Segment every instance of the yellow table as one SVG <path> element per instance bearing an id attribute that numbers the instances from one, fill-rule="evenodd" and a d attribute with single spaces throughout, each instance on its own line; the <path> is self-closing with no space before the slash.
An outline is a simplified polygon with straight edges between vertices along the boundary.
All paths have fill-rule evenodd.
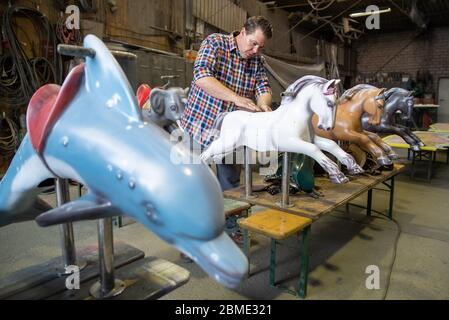
<path id="1" fill-rule="evenodd" d="M 427 180 L 430 181 L 432 172 L 432 165 L 436 158 L 436 154 L 438 150 L 442 150 L 446 151 L 447 155 L 446 159 L 446 163 L 449 163 L 449 133 L 440 132 L 422 131 L 414 131 L 413 133 L 421 139 L 425 145 L 424 147 L 421 147 L 419 151 L 415 151 L 410 149 L 410 145 L 405 142 L 400 136 L 396 135 L 390 135 L 383 138 L 386 143 L 392 147 L 397 148 L 408 149 L 408 158 L 410 158 L 410 152 L 412 152 L 412 164 L 411 177 L 413 178 L 416 170 L 415 165 L 416 160 L 422 160 L 422 158 L 429 161 L 427 171 Z"/>
<path id="2" fill-rule="evenodd" d="M 449 135 L 449 123 L 436 123 L 429 126 L 429 131 L 440 133 L 448 133 Z"/>

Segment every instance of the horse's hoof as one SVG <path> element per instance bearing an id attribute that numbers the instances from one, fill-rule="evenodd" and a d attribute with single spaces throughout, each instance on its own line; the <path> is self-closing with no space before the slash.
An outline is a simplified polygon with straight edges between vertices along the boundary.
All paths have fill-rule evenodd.
<path id="1" fill-rule="evenodd" d="M 349 175 L 355 175 L 359 174 L 364 173 L 364 170 L 362 168 L 355 160 L 352 156 L 348 154 L 348 155 L 344 160 L 343 158 L 342 162 L 346 167 Z"/>
<path id="2" fill-rule="evenodd" d="M 361 174 L 365 172 L 362 167 L 360 167 L 357 163 L 356 165 L 350 168 L 348 168 L 348 174 L 351 175 L 357 175 Z"/>
<path id="3" fill-rule="evenodd" d="M 388 154 L 389 159 L 394 160 L 400 159 L 399 158 L 399 157 L 396 153 L 392 152 Z"/>
<path id="4" fill-rule="evenodd" d="M 331 175 L 329 176 L 332 183 L 339 184 L 341 184 L 349 182 L 349 179 L 342 173 L 337 173 L 339 174 Z"/>
<path id="5" fill-rule="evenodd" d="M 420 142 L 418 143 L 419 147 L 423 147 L 426 145 L 422 142 Z"/>
<path id="6" fill-rule="evenodd" d="M 386 157 L 380 157 L 377 159 L 377 163 L 381 166 L 388 166 L 393 164 L 392 160 L 390 158 Z"/>
<path id="7" fill-rule="evenodd" d="M 420 151 L 420 145 L 414 144 L 416 145 L 412 145 L 411 148 L 413 151 Z"/>

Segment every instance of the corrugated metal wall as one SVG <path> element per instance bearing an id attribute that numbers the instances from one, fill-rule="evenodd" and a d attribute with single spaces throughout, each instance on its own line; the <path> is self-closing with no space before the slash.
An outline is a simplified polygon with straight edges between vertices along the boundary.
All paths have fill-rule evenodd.
<path id="1" fill-rule="evenodd" d="M 107 36 L 124 41 L 148 47 L 179 53 L 184 49 L 183 42 L 179 41 L 175 44 L 168 38 L 169 32 L 159 31 L 153 28 L 164 29 L 183 35 L 185 22 L 184 15 L 184 1 L 180 0 L 122 0 L 117 2 L 118 10 L 112 13 L 108 8 L 106 11 L 106 27 L 105 32 Z"/>
<path id="2" fill-rule="evenodd" d="M 236 30 L 240 30 L 247 18 L 247 12 L 233 3 L 229 0 L 193 0 L 193 15 L 198 18 L 218 28 L 227 32 L 231 32 Z"/>

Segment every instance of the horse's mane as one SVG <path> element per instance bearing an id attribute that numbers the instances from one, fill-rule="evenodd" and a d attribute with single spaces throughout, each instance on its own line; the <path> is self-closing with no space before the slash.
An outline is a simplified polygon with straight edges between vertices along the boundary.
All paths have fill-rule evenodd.
<path id="1" fill-rule="evenodd" d="M 369 89 L 378 89 L 377 87 L 367 84 L 359 84 L 345 91 L 342 95 L 340 99 L 341 101 L 345 100 L 349 100 L 352 99 L 353 96 L 362 90 Z"/>
<path id="2" fill-rule="evenodd" d="M 284 97 L 288 97 L 294 99 L 298 95 L 301 90 L 307 86 L 312 85 L 323 85 L 329 81 L 325 79 L 317 76 L 308 75 L 310 76 L 306 76 L 302 77 L 296 81 L 287 88 L 286 93 L 289 93 Z"/>
<path id="3" fill-rule="evenodd" d="M 412 95 L 412 91 L 409 91 L 405 89 L 397 87 L 394 87 L 385 92 L 386 95 L 391 93 L 392 94 L 400 94 L 406 96 L 410 96 Z"/>

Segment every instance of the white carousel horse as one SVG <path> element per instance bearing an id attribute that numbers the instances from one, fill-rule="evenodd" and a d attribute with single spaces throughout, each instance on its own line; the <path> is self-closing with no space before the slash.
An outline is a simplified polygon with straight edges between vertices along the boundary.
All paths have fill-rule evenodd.
<path id="1" fill-rule="evenodd" d="M 328 80 L 315 76 L 306 76 L 301 78 L 288 87 L 283 97 L 280 107 L 273 112 L 253 113 L 245 111 L 237 111 L 231 112 L 219 118 L 223 119 L 219 136 L 201 155 L 201 159 L 206 162 L 212 158 L 218 163 L 224 156 L 240 146 L 246 146 L 260 152 L 270 151 L 300 153 L 310 156 L 318 162 L 329 175 L 332 182 L 337 183 L 345 183 L 349 179 L 340 171 L 338 166 L 320 150 L 324 150 L 331 153 L 343 164 L 347 167 L 349 174 L 358 174 L 363 172 L 362 168 L 358 166 L 354 158 L 342 150 L 334 141 L 317 136 L 311 128 L 311 119 L 314 112 L 319 118 L 318 127 L 328 131 L 333 127 L 335 115 L 336 87 L 340 80 Z"/>

